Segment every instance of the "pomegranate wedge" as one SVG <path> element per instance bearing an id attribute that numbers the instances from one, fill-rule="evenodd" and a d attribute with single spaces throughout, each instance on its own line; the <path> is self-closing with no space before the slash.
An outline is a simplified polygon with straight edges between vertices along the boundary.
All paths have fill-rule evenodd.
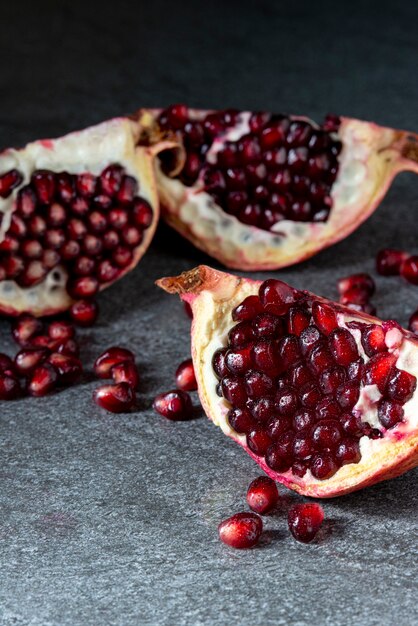
<path id="1" fill-rule="evenodd" d="M 169 293 L 178 293 L 193 309 L 192 338 L 192 354 L 200 399 L 208 417 L 247 451 L 269 476 L 302 494 L 317 497 L 337 496 L 399 475 L 418 464 L 418 394 L 416 390 L 418 371 L 418 339 L 391 320 L 386 322 L 307 292 L 297 290 L 278 280 L 253 281 L 201 266 L 177 277 L 160 279 L 157 284 Z"/>
<path id="2" fill-rule="evenodd" d="M 195 245 L 228 267 L 243 270 L 266 270 L 288 266 L 306 259 L 347 236 L 372 214 L 382 199 L 395 175 L 404 169 L 418 172 L 418 150 L 417 135 L 349 118 L 329 116 L 321 126 L 304 117 L 230 110 L 222 111 L 208 111 L 189 109 L 183 105 L 175 105 L 167 109 L 153 111 L 153 136 L 159 140 L 161 136 L 174 137 L 183 144 L 185 152 L 184 167 L 173 169 L 171 154 L 162 152 L 157 171 L 157 183 L 162 205 L 162 215 L 167 222 Z"/>
<path id="3" fill-rule="evenodd" d="M 141 122 L 138 117 L 113 119 L 93 127 L 57 139 L 36 141 L 21 149 L 7 149 L 0 154 L 0 312 L 13 315 L 28 311 L 38 316 L 52 314 L 68 309 L 74 300 L 90 298 L 135 267 L 149 245 L 157 224 L 159 212 L 154 172 L 154 156 L 159 149 L 174 148 L 173 143 L 161 141 L 151 147 L 144 145 L 144 124 L 148 129 L 147 115 L 141 114 Z"/>

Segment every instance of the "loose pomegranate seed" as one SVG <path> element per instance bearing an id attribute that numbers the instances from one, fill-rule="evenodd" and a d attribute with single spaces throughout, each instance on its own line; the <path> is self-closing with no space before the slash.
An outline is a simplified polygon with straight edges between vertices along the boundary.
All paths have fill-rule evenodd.
<path id="1" fill-rule="evenodd" d="M 279 499 L 279 495 L 276 483 L 271 478 L 264 476 L 260 476 L 251 482 L 247 492 L 247 502 L 250 508 L 257 513 L 261 514 L 266 514 L 275 508 Z"/>
<path id="2" fill-rule="evenodd" d="M 43 329 L 43 325 L 40 320 L 29 314 L 22 314 L 12 323 L 12 335 L 14 340 L 22 347 L 28 345 L 33 338 L 41 333 Z"/>
<path id="3" fill-rule="evenodd" d="M 295 539 L 304 543 L 308 543 L 314 539 L 318 532 L 324 520 L 324 513 L 322 507 L 315 503 L 304 503 L 295 505 L 288 511 L 288 523 L 289 529 Z"/>
<path id="4" fill-rule="evenodd" d="M 114 413 L 121 413 L 130 411 L 134 407 L 136 400 L 135 393 L 132 387 L 127 382 L 121 382 L 121 383 L 110 385 L 104 385 L 96 389 L 93 393 L 93 398 L 96 404 L 102 408 Z"/>
<path id="5" fill-rule="evenodd" d="M 167 392 L 157 395 L 153 403 L 154 410 L 168 419 L 176 421 L 188 419 L 191 417 L 192 411 L 192 404 L 190 396 L 187 392 L 179 390 L 172 390 Z"/>
<path id="6" fill-rule="evenodd" d="M 400 272 L 401 276 L 407 280 L 410 284 L 418 285 L 418 256 L 410 256 L 403 261 L 400 268 Z"/>
<path id="7" fill-rule="evenodd" d="M 134 362 L 130 361 L 124 361 L 126 362 L 119 363 L 115 365 L 111 368 L 110 373 L 115 383 L 125 382 L 129 384 L 132 388 L 136 390 L 138 388 L 140 379 L 138 370 Z"/>
<path id="8" fill-rule="evenodd" d="M 60 321 L 55 321 L 50 324 L 48 329 L 48 333 L 52 340 L 63 342 L 74 337 L 75 332 L 74 328 L 71 323 L 62 320 Z"/>
<path id="9" fill-rule="evenodd" d="M 135 359 L 135 355 L 130 350 L 118 347 L 110 347 L 98 357 L 94 363 L 93 370 L 96 376 L 100 378 L 111 378 L 111 368 L 114 366 L 127 361 L 134 363 Z"/>
<path id="10" fill-rule="evenodd" d="M 19 382 L 17 378 L 8 370 L 1 373 L 0 376 L 0 399 L 5 400 L 10 400 L 14 399 L 19 396 L 21 390 Z"/>
<path id="11" fill-rule="evenodd" d="M 44 363 L 37 367 L 34 371 L 28 385 L 28 390 L 29 394 L 38 397 L 46 395 L 55 388 L 58 378 L 58 374 L 54 367 L 48 363 Z"/>
<path id="12" fill-rule="evenodd" d="M 370 297 L 368 291 L 361 287 L 353 287 L 345 292 L 340 296 L 339 301 L 343 304 L 352 308 L 359 307 L 358 310 L 362 310 L 368 303 Z"/>
<path id="13" fill-rule="evenodd" d="M 58 373 L 58 382 L 62 384 L 71 384 L 77 380 L 82 374 L 82 365 L 80 360 L 73 356 L 55 352 L 48 357 L 48 361 Z"/>
<path id="14" fill-rule="evenodd" d="M 77 343 L 74 339 L 69 339 L 61 343 L 55 341 L 53 347 L 54 351 L 58 352 L 58 353 L 77 357 L 79 354 L 79 347 Z"/>
<path id="15" fill-rule="evenodd" d="M 14 361 L 7 355 L 3 353 L 0 353 L 0 373 L 3 373 L 8 370 L 8 371 L 13 372 L 14 370 Z"/>
<path id="16" fill-rule="evenodd" d="M 187 359 L 180 364 L 177 369 L 175 374 L 176 380 L 176 384 L 179 389 L 186 391 L 195 391 L 197 388 L 197 383 L 194 370 L 193 363 L 192 359 Z"/>
<path id="17" fill-rule="evenodd" d="M 47 358 L 49 354 L 49 350 L 46 348 L 25 348 L 16 354 L 14 361 L 14 365 L 16 370 L 20 375 L 25 376 L 29 375 L 35 370 L 37 366 L 44 362 Z"/>
<path id="18" fill-rule="evenodd" d="M 91 300 L 79 300 L 72 305 L 69 310 L 69 314 L 72 319 L 78 326 L 87 327 L 94 325 L 97 319 L 99 311 L 98 305 L 95 301 Z"/>
<path id="19" fill-rule="evenodd" d="M 380 422 L 384 427 L 389 429 L 393 427 L 403 419 L 404 415 L 404 411 L 403 406 L 399 402 L 386 400 L 382 399 L 379 403 L 378 408 L 378 417 Z"/>
<path id="20" fill-rule="evenodd" d="M 339 279 L 337 284 L 339 293 L 342 295 L 346 294 L 347 291 L 354 289 L 360 289 L 367 293 L 369 298 L 374 294 L 375 290 L 375 284 L 373 278 L 369 274 L 363 273 L 358 273 L 360 274 L 355 274 Z"/>
<path id="21" fill-rule="evenodd" d="M 407 259 L 409 255 L 405 252 L 400 250 L 394 249 L 382 249 L 378 254 L 376 260 L 376 269 L 379 274 L 386 276 L 392 276 L 400 274 L 400 269 L 403 262 Z"/>
<path id="22" fill-rule="evenodd" d="M 218 527 L 218 532 L 220 540 L 228 546 L 239 549 L 247 549 L 252 547 L 257 544 L 261 535 L 263 528 L 263 524 L 261 518 L 255 513 L 242 512 L 236 514 L 229 518 L 222 521 Z"/>

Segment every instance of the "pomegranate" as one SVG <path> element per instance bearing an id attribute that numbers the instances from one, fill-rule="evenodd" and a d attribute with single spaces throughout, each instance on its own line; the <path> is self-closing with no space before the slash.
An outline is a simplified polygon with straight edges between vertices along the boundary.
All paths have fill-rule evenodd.
<path id="1" fill-rule="evenodd" d="M 204 409 L 210 419 L 245 449 L 270 477 L 303 494 L 318 497 L 337 496 L 401 474 L 418 464 L 418 421 L 416 382 L 418 371 L 418 342 L 416 337 L 391 320 L 386 322 L 307 292 L 297 290 L 277 280 L 257 281 L 241 278 L 202 266 L 176 277 L 160 279 L 157 284 L 170 293 L 178 293 L 193 309 L 192 353 L 199 394 Z M 304 323 L 295 325 L 296 311 Z"/>
<path id="2" fill-rule="evenodd" d="M 375 210 L 396 174 L 403 170 L 418 171 L 415 135 L 344 117 L 329 116 L 321 126 L 304 117 L 230 110 L 210 111 L 190 109 L 183 105 L 175 105 L 163 110 L 153 110 L 150 137 L 159 140 L 161 136 L 174 137 L 185 148 L 184 166 L 173 168 L 172 152 L 161 152 L 157 164 L 157 182 L 164 219 L 195 245 L 228 267 L 245 270 L 266 270 L 286 266 L 306 259 L 350 234 Z"/>
<path id="3" fill-rule="evenodd" d="M 160 141 L 152 147 L 144 145 L 143 136 L 148 132 L 147 113 L 129 118 L 117 118 L 87 129 L 56 139 L 36 141 L 21 149 L 8 149 L 0 153 L 0 312 L 11 315 L 29 311 L 37 316 L 53 314 L 68 309 L 75 300 L 90 298 L 124 275 L 137 264 L 150 243 L 157 224 L 159 210 L 153 168 L 154 157 L 158 150 L 176 145 L 171 141 Z"/>
<path id="4" fill-rule="evenodd" d="M 303 503 L 292 506 L 288 513 L 288 523 L 289 529 L 295 539 L 304 543 L 308 543 L 314 539 L 323 522 L 324 514 L 322 507 L 315 503 Z"/>
<path id="5" fill-rule="evenodd" d="M 279 493 L 275 482 L 270 478 L 266 476 L 260 476 L 251 482 L 247 492 L 247 502 L 250 508 L 257 513 L 262 514 L 266 514 L 274 509 L 279 499 Z"/>
<path id="6" fill-rule="evenodd" d="M 125 382 L 119 382 L 121 383 L 104 385 L 94 390 L 93 395 L 93 399 L 97 405 L 113 413 L 121 413 L 130 411 L 134 407 L 136 400 L 135 392 L 131 386 L 131 385 Z"/>
<path id="7" fill-rule="evenodd" d="M 181 390 L 173 390 L 157 395 L 153 403 L 154 410 L 168 419 L 175 421 L 186 420 L 190 418 L 192 413 L 192 402 L 188 393 Z"/>
<path id="8" fill-rule="evenodd" d="M 260 517 L 254 513 L 241 512 L 234 515 L 229 518 L 222 521 L 218 527 L 218 533 L 221 541 L 231 547 L 239 549 L 247 549 L 252 547 L 257 544 L 261 535 L 263 528 L 263 523 Z"/>

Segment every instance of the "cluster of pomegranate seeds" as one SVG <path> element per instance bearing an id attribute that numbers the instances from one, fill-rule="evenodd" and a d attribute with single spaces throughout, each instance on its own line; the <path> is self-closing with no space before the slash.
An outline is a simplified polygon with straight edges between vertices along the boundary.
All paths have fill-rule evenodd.
<path id="1" fill-rule="evenodd" d="M 174 105 L 164 110 L 159 117 L 161 128 L 173 130 L 180 134 L 187 153 L 185 165 L 178 178 L 187 186 L 199 184 L 224 211 L 235 216 L 243 223 L 269 231 L 279 222 L 285 219 L 304 222 L 322 222 L 327 220 L 332 204 L 331 189 L 338 173 L 338 158 L 342 145 L 335 134 L 339 126 L 339 119 L 334 117 L 328 119 L 322 128 L 315 127 L 307 121 L 294 119 L 284 115 L 272 115 L 264 112 L 251 114 L 230 110 L 210 113 L 199 119 L 183 105 Z M 228 131 L 242 128 L 243 132 L 238 139 L 228 140 Z"/>
<path id="2" fill-rule="evenodd" d="M 266 476 L 261 476 L 252 481 L 248 489 L 246 498 L 249 506 L 253 511 L 262 515 L 271 512 L 277 505 L 279 498 L 279 494 L 276 483 L 270 478 Z"/>
<path id="3" fill-rule="evenodd" d="M 263 524 L 262 520 L 257 514 L 249 512 L 240 512 L 222 521 L 218 527 L 218 532 L 220 540 L 228 546 L 238 549 L 247 549 L 256 545 L 260 538 L 263 528 Z"/>
<path id="4" fill-rule="evenodd" d="M 79 379 L 83 370 L 81 362 L 78 357 L 79 349 L 74 327 L 65 320 L 56 320 L 47 324 L 29 314 L 23 314 L 12 323 L 12 336 L 20 348 L 13 360 L 6 355 L 0 353 L 0 399 L 9 400 L 25 395 L 42 396 L 46 395 L 59 386 L 71 385 Z"/>
<path id="5" fill-rule="evenodd" d="M 375 292 L 375 283 L 372 277 L 366 273 L 358 273 L 342 278 L 338 280 L 337 285 L 340 296 L 339 301 L 346 306 L 354 310 L 361 311 L 371 315 L 376 315 L 376 309 L 370 300 Z"/>
<path id="6" fill-rule="evenodd" d="M 148 202 L 138 194 L 138 182 L 118 164 L 113 164 L 104 169 L 98 177 L 88 173 L 73 175 L 66 172 L 54 172 L 47 170 L 34 171 L 29 182 L 19 189 L 9 228 L 0 246 L 0 280 L 8 279 L 16 281 L 21 287 L 32 287 L 43 281 L 51 270 L 59 265 L 66 268 L 70 277 L 67 288 L 74 298 L 89 298 L 97 292 L 101 284 L 115 280 L 125 268 L 131 264 L 135 248 L 142 242 L 144 230 L 152 223 L 153 211 Z M 17 178 L 18 182 L 8 185 L 6 190 L 4 181 L 11 179 L 12 170 L 0 177 L 0 192 L 6 198 L 22 180 L 21 176 Z"/>
<path id="7" fill-rule="evenodd" d="M 314 539 L 322 524 L 324 519 L 324 513 L 322 507 L 316 503 L 301 503 L 293 506 L 288 513 L 288 523 L 289 529 L 296 540 L 305 543 L 309 543 Z"/>
<path id="8" fill-rule="evenodd" d="M 386 333 L 400 328 L 395 322 L 385 322 L 382 326 L 360 322 L 349 322 L 346 327 L 340 327 L 336 309 L 304 292 L 300 292 L 277 280 L 269 279 L 261 284 L 258 295 L 249 296 L 232 311 L 232 318 L 236 323 L 229 331 L 227 345 L 214 353 L 212 363 L 218 381 L 217 393 L 229 403 L 228 423 L 235 432 L 246 435 L 247 446 L 252 453 L 264 458 L 269 468 L 280 473 L 291 470 L 295 476 L 303 477 L 308 469 L 319 480 L 329 479 L 343 464 L 360 462 L 361 457 L 359 441 L 362 436 L 377 438 L 383 436 L 380 430 L 361 420 L 360 410 L 356 408 L 362 387 L 377 384 L 381 397 L 373 403 L 373 410 L 383 428 L 391 428 L 404 418 L 403 405 L 411 398 L 416 386 L 416 377 L 396 367 L 397 358 L 388 348 L 385 341 Z M 362 357 L 357 341 L 361 342 Z"/>
<path id="9" fill-rule="evenodd" d="M 116 413 L 126 412 L 132 409 L 136 403 L 136 393 L 139 383 L 139 373 L 135 363 L 135 356 L 130 350 L 123 348 L 114 346 L 109 348 L 96 359 L 93 368 L 94 374 L 99 378 L 104 379 L 113 378 L 113 384 L 102 385 L 93 391 L 93 399 L 97 405 L 111 412 Z"/>
<path id="10" fill-rule="evenodd" d="M 175 421 L 187 420 L 193 415 L 193 407 L 191 398 L 188 392 L 197 390 L 197 384 L 192 359 L 190 358 L 181 362 L 176 371 L 175 376 L 177 388 L 160 394 L 156 396 L 153 403 L 153 407 L 156 412 L 170 420 Z"/>

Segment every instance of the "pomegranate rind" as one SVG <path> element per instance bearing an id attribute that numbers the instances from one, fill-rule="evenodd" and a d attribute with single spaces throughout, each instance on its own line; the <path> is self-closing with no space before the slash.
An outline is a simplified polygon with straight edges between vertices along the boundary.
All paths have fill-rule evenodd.
<path id="1" fill-rule="evenodd" d="M 303 495 L 324 498 L 339 496 L 400 475 L 418 465 L 418 413 L 415 409 L 416 401 L 415 395 L 405 406 L 405 419 L 385 433 L 383 438 L 374 440 L 364 437 L 360 440 L 362 456 L 360 463 L 345 464 L 328 480 L 316 480 L 309 471 L 301 478 L 291 472 L 277 473 L 269 468 L 262 457 L 257 456 L 248 448 L 245 435 L 239 435 L 229 425 L 226 418 L 229 407 L 228 403 L 216 394 L 217 379 L 212 368 L 212 357 L 215 350 L 224 346 L 230 329 L 234 324 L 231 315 L 232 311 L 245 297 L 256 294 L 262 281 L 258 281 L 239 277 L 212 269 L 206 266 L 200 266 L 176 277 L 161 278 L 156 284 L 171 294 L 177 294 L 192 307 L 193 314 L 192 329 L 192 355 L 201 403 L 207 416 L 228 436 L 235 440 L 260 465 L 268 476 Z M 402 367 L 418 378 L 418 340 L 411 332 L 401 329 L 406 358 Z M 314 295 L 316 300 L 332 306 L 337 312 L 339 323 L 355 320 L 367 323 L 382 324 L 381 320 L 361 312 L 354 312 L 345 306 Z"/>
<path id="2" fill-rule="evenodd" d="M 128 174 L 134 177 L 139 183 L 139 193 L 153 208 L 153 221 L 143 232 L 142 242 L 134 249 L 131 263 L 120 271 L 116 279 L 118 280 L 135 267 L 147 249 L 153 237 L 159 218 L 159 205 L 155 179 L 154 166 L 155 156 L 159 150 L 174 147 L 173 141 L 161 141 L 156 145 L 142 145 L 141 140 L 149 125 L 148 115 L 141 112 L 131 118 L 123 117 L 111 119 L 95 126 L 54 139 L 35 141 L 20 149 L 8 149 L 0 153 L 0 173 L 16 168 L 23 174 L 23 180 L 7 198 L 0 198 L 0 214 L 2 218 L 0 229 L 0 241 L 3 240 L 8 229 L 19 189 L 28 183 L 33 171 L 40 169 L 55 171 L 66 171 L 72 174 L 79 174 L 87 171 L 97 176 L 111 163 L 117 163 L 123 166 Z M 38 285 L 28 288 L 21 287 L 13 280 L 0 281 L 0 312 L 4 314 L 14 316 L 26 311 L 38 316 L 51 315 L 68 309 L 74 301 L 67 292 L 66 286 L 68 275 L 64 266 L 58 265 L 49 272 L 44 280 Z M 100 290 L 107 288 L 111 282 L 100 284 Z"/>
<path id="3" fill-rule="evenodd" d="M 405 169 L 418 170 L 418 164 L 405 154 L 405 146 L 409 145 L 410 134 L 355 119 L 343 117 L 336 137 L 343 142 L 343 149 L 339 157 L 339 171 L 331 193 L 333 203 L 328 220 L 322 223 L 308 223 L 283 220 L 270 232 L 242 223 L 235 216 L 225 213 L 202 188 L 200 181 L 188 188 L 178 180 L 166 176 L 156 161 L 157 186 L 161 202 L 162 217 L 172 227 L 197 247 L 229 268 L 250 271 L 276 269 L 301 262 L 346 237 L 373 213 L 381 201 L 396 174 Z M 189 110 L 191 119 L 202 119 L 212 111 Z M 233 127 L 225 139 L 236 139 L 237 128 Z M 240 115 L 242 127 L 251 113 L 243 111 Z M 290 119 L 305 120 L 316 126 L 312 120 L 299 116 L 290 116 Z M 152 114 L 157 118 L 161 111 L 153 109 Z"/>

